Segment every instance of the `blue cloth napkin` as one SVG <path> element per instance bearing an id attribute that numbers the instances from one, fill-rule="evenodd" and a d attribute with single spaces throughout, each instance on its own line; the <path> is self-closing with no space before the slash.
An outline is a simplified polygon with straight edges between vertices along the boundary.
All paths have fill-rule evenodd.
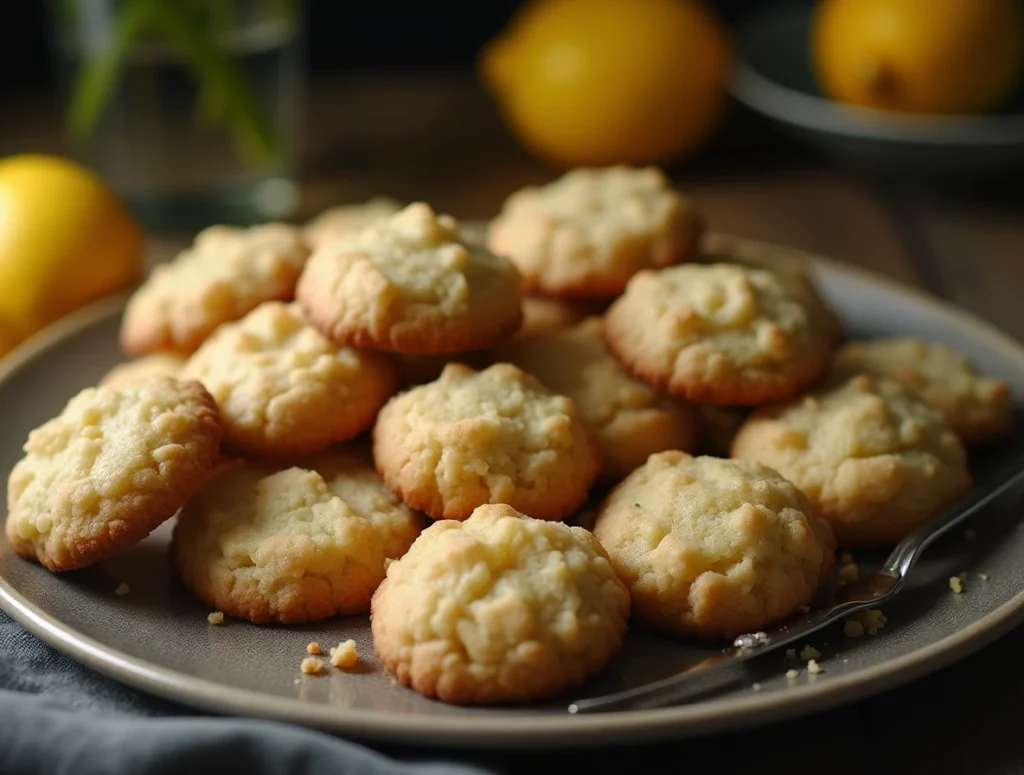
<path id="1" fill-rule="evenodd" d="M 37 639 L 0 612 L 0 772 L 4 775 L 200 775 L 238 772 L 250 775 L 305 775 L 337 773 L 348 775 L 486 775 L 501 771 L 501 766 L 450 762 L 436 752 L 388 756 L 370 748 L 325 734 L 282 723 L 207 716 L 131 689 L 82 666 Z"/>

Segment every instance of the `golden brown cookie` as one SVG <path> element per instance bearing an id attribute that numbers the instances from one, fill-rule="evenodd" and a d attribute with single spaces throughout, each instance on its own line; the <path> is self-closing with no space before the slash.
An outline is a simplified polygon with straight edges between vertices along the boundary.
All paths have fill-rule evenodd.
<path id="1" fill-rule="evenodd" d="M 121 324 L 121 346 L 129 355 L 138 355 L 159 351 L 174 351 L 189 355 L 220 324 L 238 319 L 265 300 L 291 300 L 308 252 L 299 230 L 285 224 L 271 223 L 245 229 L 225 226 L 211 226 L 197 235 L 191 248 L 182 252 L 171 262 L 157 266 L 129 300 Z"/>
<path id="2" fill-rule="evenodd" d="M 361 203 L 334 206 L 322 212 L 303 226 L 303 235 L 306 242 L 313 251 L 337 239 L 349 236 L 367 227 L 377 225 L 402 209 L 402 205 L 391 197 L 378 196 Z"/>
<path id="3" fill-rule="evenodd" d="M 688 260 L 694 253 L 704 223 L 689 199 L 674 190 L 662 171 L 654 167 L 636 168 L 621 165 L 602 168 L 576 168 L 546 186 L 529 186 L 512 194 L 488 227 L 488 245 L 496 254 L 509 256 L 523 275 L 524 289 L 529 293 L 610 300 L 621 293 L 630 277 L 641 269 L 662 267 Z"/>
<path id="4" fill-rule="evenodd" d="M 569 397 L 576 404 L 592 438 L 599 448 L 602 461 L 602 480 L 617 481 L 644 463 L 650 454 L 670 449 L 691 450 L 694 444 L 694 419 L 691 407 L 683 402 L 657 393 L 646 384 L 631 377 L 607 351 L 603 340 L 601 318 L 591 317 L 574 326 L 536 335 L 495 351 L 496 360 L 513 363 L 536 377 L 553 392 Z"/>
<path id="5" fill-rule="evenodd" d="M 621 647 L 629 612 L 629 596 L 594 536 L 581 528 L 528 518 L 505 504 L 480 506 L 465 522 L 441 521 L 426 529 L 405 556 L 388 567 L 387 577 L 373 597 L 371 625 L 376 653 L 396 679 L 424 695 L 452 703 L 469 704 L 517 703 L 549 697 L 580 684 L 602 668 Z"/>
<path id="6" fill-rule="evenodd" d="M 972 486 L 963 447 L 940 413 L 900 383 L 884 378 L 876 379 L 861 375 L 842 383 L 784 404 L 758 409 L 741 427 L 731 446 L 733 457 L 756 461 L 775 469 L 798 486 L 808 495 L 817 515 L 829 522 L 841 546 L 890 546 L 945 509 Z"/>
<path id="7" fill-rule="evenodd" d="M 707 639 L 728 638 L 757 630 L 788 617 L 810 601 L 833 566 L 835 542 L 828 525 L 816 518 L 803 492 L 770 469 L 753 463 L 709 457 L 692 457 L 677 450 L 656 454 L 614 489 L 600 506 L 593 531 L 611 558 L 612 565 L 631 592 L 634 615 L 654 628 L 671 633 Z"/>
<path id="8" fill-rule="evenodd" d="M 982 444 L 1009 435 L 1013 426 L 1013 398 L 1008 384 L 1000 379 L 982 376 L 970 359 L 946 346 L 912 337 L 897 337 L 850 342 L 840 348 L 835 357 L 832 372 L 832 378 L 841 381 L 857 374 L 895 379 L 914 390 L 929 404 L 940 411 L 965 444 Z"/>
<path id="9" fill-rule="evenodd" d="M 466 519 L 478 505 L 502 502 L 540 519 L 558 520 L 570 514 L 584 502 L 598 472 L 599 461 L 577 406 L 568 398 L 551 393 L 536 378 L 505 362 L 478 372 L 462 364 L 449 364 L 437 380 L 396 396 L 380 411 L 373 433 L 375 465 L 389 487 L 408 504 L 435 519 Z"/>
<path id="10" fill-rule="evenodd" d="M 624 295 L 612 304 L 605 316 L 605 331 L 610 351 L 628 370 L 656 388 L 697 403 L 751 405 L 787 398 L 817 380 L 827 368 L 836 333 L 823 317 L 824 304 L 814 295 L 812 287 L 771 271 L 728 264 L 689 264 L 656 271 L 641 271 L 630 282 Z"/>
<path id="11" fill-rule="evenodd" d="M 297 298 L 310 321 L 335 342 L 364 348 L 414 354 L 451 353 L 488 348 L 513 335 L 521 323 L 519 276 L 511 262 L 462 237 L 457 222 L 448 216 L 437 216 L 427 204 L 413 203 L 382 224 L 330 243 L 313 254 L 298 283 Z"/>
<path id="12" fill-rule="evenodd" d="M 112 387 L 86 388 L 70 400 L 60 415 L 32 431 L 24 448 L 25 456 L 15 465 L 8 479 L 6 534 L 17 554 L 36 560 L 52 571 L 74 570 L 93 564 L 137 543 L 168 518 L 196 491 L 217 464 L 221 430 L 214 401 L 199 383 L 156 378 Z"/>
<path id="13" fill-rule="evenodd" d="M 187 360 L 185 356 L 172 352 L 155 352 L 117 365 L 110 369 L 102 378 L 99 384 L 109 386 L 117 386 L 133 381 L 151 379 L 155 377 L 176 377 Z"/>
<path id="14" fill-rule="evenodd" d="M 218 403 L 227 443 L 251 455 L 280 455 L 313 452 L 355 436 L 372 425 L 377 412 L 396 388 L 391 364 L 383 355 L 339 346 L 308 324 L 295 303 L 265 302 L 239 321 L 221 326 L 191 357 L 182 371 L 183 376 L 200 381 Z"/>
<path id="15" fill-rule="evenodd" d="M 217 473 L 184 508 L 174 528 L 171 557 L 185 586 L 211 608 L 259 624 L 273 622 L 290 624 L 317 621 L 339 614 L 353 614 L 367 610 L 374 591 L 384 577 L 385 560 L 402 555 L 415 538 L 421 525 L 419 517 L 382 493 L 382 486 L 358 457 L 348 458 L 329 452 L 305 460 L 299 465 L 281 469 L 253 462 L 236 464 Z"/>

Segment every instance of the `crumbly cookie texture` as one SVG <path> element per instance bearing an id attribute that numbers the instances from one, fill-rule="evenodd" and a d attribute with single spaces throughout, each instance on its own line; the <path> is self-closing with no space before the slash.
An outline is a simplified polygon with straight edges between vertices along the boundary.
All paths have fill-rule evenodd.
<path id="1" fill-rule="evenodd" d="M 303 228 L 304 239 L 311 249 L 316 250 L 331 242 L 358 232 L 365 228 L 378 225 L 402 209 L 402 204 L 389 197 L 379 196 L 360 203 L 340 205 L 327 209 L 309 221 Z"/>
<path id="2" fill-rule="evenodd" d="M 520 277 L 511 262 L 462 237 L 455 219 L 437 214 L 425 203 L 413 203 L 383 223 L 330 243 L 314 253 L 300 279 L 295 293 L 306 315 L 325 335 L 337 342 L 365 348 L 416 354 L 449 353 L 488 348 L 514 334 L 521 324 Z"/>
<path id="3" fill-rule="evenodd" d="M 200 487 L 218 461 L 218 448 L 222 433 L 214 401 L 199 383 L 156 378 L 115 387 L 85 388 L 68 402 L 61 414 L 31 432 L 24 447 L 25 455 L 14 467 L 8 479 L 6 534 L 17 554 L 36 560 L 52 571 L 74 570 L 93 564 L 137 543 L 168 518 Z"/>
<path id="4" fill-rule="evenodd" d="M 373 597 L 371 621 L 375 650 L 387 669 L 401 682 L 424 694 L 450 703 L 481 704 L 521 702 L 552 696 L 579 684 L 603 667 L 620 648 L 629 612 L 629 595 L 609 564 L 607 556 L 593 536 L 581 528 L 529 518 L 504 504 L 480 506 L 466 522 L 442 521 L 427 528 L 404 558 L 389 565 L 387 577 Z"/>
<path id="5" fill-rule="evenodd" d="M 515 339 L 524 339 L 534 336 L 569 327 L 590 316 L 602 314 L 604 310 L 600 303 L 527 296 L 522 301 L 523 321 Z"/>
<path id="6" fill-rule="evenodd" d="M 466 519 L 478 505 L 503 502 L 537 518 L 557 520 L 571 513 L 584 502 L 598 472 L 598 457 L 577 406 L 567 397 L 553 394 L 536 379 L 510 364 L 500 363 L 478 372 L 461 364 L 449 364 L 437 380 L 392 398 L 379 414 L 373 433 L 374 462 L 389 488 L 411 506 L 436 519 Z"/>
<path id="7" fill-rule="evenodd" d="M 634 614 L 651 626 L 670 633 L 707 639 L 732 638 L 786 618 L 810 601 L 833 566 L 835 542 L 828 525 L 815 517 L 804 493 L 772 470 L 754 463 L 691 456 L 676 450 L 655 454 L 608 495 L 599 510 L 593 532 L 607 551 L 615 570 L 631 592 Z"/>
<path id="8" fill-rule="evenodd" d="M 134 381 L 151 379 L 155 377 L 177 377 L 187 360 L 185 356 L 172 352 L 155 352 L 117 365 L 112 368 L 101 378 L 100 385 L 111 386 L 118 386 Z"/>
<path id="9" fill-rule="evenodd" d="M 308 323 L 295 303 L 265 302 L 239 321 L 221 326 L 190 358 L 181 374 L 201 382 L 217 400 L 225 430 L 225 440 L 235 448 L 253 455 L 277 455 L 313 452 L 353 437 L 372 425 L 377 412 L 396 388 L 391 362 L 384 355 L 337 345 Z"/>
<path id="10" fill-rule="evenodd" d="M 808 283 L 771 271 L 730 264 L 689 264 L 656 271 L 643 271 L 634 276 L 622 297 L 612 304 L 605 317 L 605 333 L 611 352 L 634 374 L 657 388 L 698 403 L 749 405 L 787 398 L 817 380 L 827 368 L 836 336 L 833 326 L 824 316 L 825 307 Z"/>
<path id="11" fill-rule="evenodd" d="M 1013 398 L 1008 384 L 1004 380 L 982 376 L 970 359 L 946 346 L 912 337 L 899 337 L 849 342 L 838 350 L 833 363 L 832 375 L 835 380 L 844 380 L 857 374 L 893 378 L 917 392 L 926 402 L 941 412 L 949 424 L 965 444 L 979 444 L 993 441 L 1009 434 L 1013 426 Z"/>
<path id="12" fill-rule="evenodd" d="M 784 404 L 760 408 L 741 427 L 731 446 L 733 457 L 757 461 L 775 469 L 798 486 L 808 495 L 817 515 L 830 523 L 841 547 L 892 545 L 948 506 L 972 486 L 963 446 L 938 412 L 901 384 L 893 380 L 859 375 L 839 385 L 827 388 Z"/>
<path id="13" fill-rule="evenodd" d="M 353 614 L 367 610 L 373 592 L 383 578 L 387 551 L 394 538 L 387 518 L 381 523 L 366 516 L 335 491 L 320 472 L 296 466 L 279 470 L 253 463 L 241 463 L 218 472 L 182 510 L 176 523 L 171 548 L 172 559 L 185 586 L 208 605 L 227 614 L 259 624 L 274 622 L 287 624 L 317 621 L 339 614 Z"/>
<path id="14" fill-rule="evenodd" d="M 662 267 L 688 260 L 693 254 L 704 224 L 690 200 L 673 189 L 661 170 L 653 167 L 636 168 L 619 165 L 605 168 L 576 168 L 546 186 L 524 188 L 512 194 L 505 202 L 499 215 L 488 225 L 488 245 L 496 253 L 510 257 L 520 270 L 526 292 L 557 296 L 610 299 L 620 294 L 633 274 L 642 269 Z"/>
<path id="15" fill-rule="evenodd" d="M 646 384 L 635 379 L 608 353 L 603 340 L 601 318 L 591 317 L 573 327 L 540 334 L 498 350 L 495 355 L 498 360 L 510 362 L 536 377 L 553 392 L 569 397 L 576 404 L 592 438 L 598 446 L 602 461 L 602 479 L 616 482 L 644 463 L 650 454 L 670 449 L 691 450 L 694 444 L 694 416 L 689 404 L 659 394 Z"/>
<path id="16" fill-rule="evenodd" d="M 262 302 L 269 300 L 287 300 L 293 297 L 296 283 L 309 252 L 298 229 L 285 224 L 272 223 L 247 228 L 212 226 L 197 234 L 192 246 L 169 263 L 158 265 L 130 299 L 124 314 L 121 330 L 121 347 L 131 356 L 157 351 L 174 351 L 189 355 L 216 328 L 223 323 L 239 319 Z"/>

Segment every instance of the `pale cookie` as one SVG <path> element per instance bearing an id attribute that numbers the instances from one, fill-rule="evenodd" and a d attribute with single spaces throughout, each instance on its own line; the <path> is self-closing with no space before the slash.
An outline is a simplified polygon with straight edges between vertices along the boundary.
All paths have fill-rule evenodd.
<path id="1" fill-rule="evenodd" d="M 691 407 L 683 402 L 659 394 L 647 385 L 632 378 L 607 351 L 602 336 L 601 318 L 591 317 L 573 327 L 537 335 L 496 351 L 496 359 L 513 363 L 536 377 L 549 389 L 573 400 L 601 454 L 603 480 L 616 482 L 644 463 L 650 454 L 671 449 L 690 450 L 694 443 L 694 419 Z"/>
<path id="2" fill-rule="evenodd" d="M 192 246 L 168 263 L 158 265 L 130 299 L 125 311 L 121 329 L 121 346 L 130 355 L 169 350 L 189 354 L 220 324 L 238 319 L 264 301 L 292 299 L 295 285 L 309 253 L 298 229 L 284 224 L 271 223 L 245 229 L 225 226 L 209 227 L 197 235 Z"/>
<path id="3" fill-rule="evenodd" d="M 840 381 L 858 374 L 894 378 L 917 392 L 925 401 L 943 414 L 947 422 L 966 444 L 979 444 L 992 441 L 1009 434 L 1013 426 L 1013 398 L 1009 387 L 1005 381 L 980 375 L 975 365 L 966 357 L 946 346 L 909 337 L 850 342 L 839 349 L 834 359 L 832 376 Z"/>
<path id="4" fill-rule="evenodd" d="M 510 364 L 500 363 L 478 372 L 462 364 L 449 364 L 438 379 L 392 398 L 379 414 L 373 433 L 375 464 L 390 489 L 411 506 L 436 519 L 466 519 L 478 505 L 503 502 L 537 518 L 557 520 L 569 515 L 585 501 L 599 469 L 598 458 L 577 406 L 568 398 L 553 394 L 536 379 Z"/>
<path id="5" fill-rule="evenodd" d="M 89 566 L 137 543 L 168 518 L 197 490 L 219 461 L 218 450 L 222 432 L 213 400 L 199 383 L 158 378 L 111 387 L 86 388 L 70 400 L 60 415 L 29 433 L 24 456 L 13 468 L 8 481 L 6 534 L 15 552 L 58 572 Z"/>
<path id="6" fill-rule="evenodd" d="M 312 255 L 297 286 L 297 298 L 309 319 L 329 337 L 337 342 L 365 348 L 415 354 L 450 353 L 488 348 L 515 333 L 522 319 L 518 273 L 511 262 L 462 237 L 455 219 L 445 215 L 437 216 L 426 203 L 413 203 L 382 224 L 328 244 Z"/>
<path id="7" fill-rule="evenodd" d="M 709 457 L 693 457 L 675 450 L 654 455 L 610 493 L 599 509 L 593 532 L 610 556 L 613 567 L 631 592 L 634 615 L 654 628 L 671 633 L 705 639 L 732 638 L 785 619 L 811 600 L 833 566 L 835 542 L 828 525 L 815 517 L 803 492 L 772 470 L 757 464 Z"/>
<path id="8" fill-rule="evenodd" d="M 362 203 L 341 205 L 329 208 L 308 222 L 303 228 L 303 233 L 306 243 L 315 251 L 336 239 L 349 236 L 370 226 L 374 226 L 387 219 L 403 208 L 395 199 L 379 196 Z"/>
<path id="9" fill-rule="evenodd" d="M 743 424 L 732 444 L 732 456 L 757 461 L 775 469 L 804 490 L 819 516 L 829 522 L 841 546 L 890 546 L 939 513 L 971 487 L 964 449 L 942 415 L 898 382 L 859 375 L 846 382 L 781 405 L 759 409 Z"/>
<path id="10" fill-rule="evenodd" d="M 581 528 L 532 519 L 503 504 L 481 506 L 464 522 L 442 521 L 427 528 L 402 559 L 392 563 L 372 602 L 371 626 L 376 654 L 396 679 L 421 693 L 449 703 L 484 704 L 523 702 L 553 696 L 580 684 L 603 667 L 621 646 L 629 612 L 629 595 L 613 571 L 605 553 L 591 534 Z"/>
<path id="11" fill-rule="evenodd" d="M 522 302 L 523 320 L 520 328 L 516 335 L 515 339 L 525 339 L 535 335 L 566 328 L 592 315 L 600 315 L 604 310 L 601 304 L 541 297 L 523 297 Z"/>
<path id="12" fill-rule="evenodd" d="M 181 373 L 186 377 L 200 381 L 217 401 L 225 431 L 226 442 L 251 455 L 275 455 L 311 452 L 353 437 L 372 426 L 377 412 L 396 387 L 390 362 L 382 355 L 337 345 L 307 323 L 297 305 L 280 302 L 265 302 L 239 321 L 221 326 L 191 357 Z"/>
<path id="13" fill-rule="evenodd" d="M 631 280 L 624 295 L 612 304 L 605 316 L 605 333 L 611 351 L 633 374 L 657 388 L 697 403 L 752 405 L 787 398 L 817 380 L 827 368 L 836 332 L 823 316 L 824 307 L 809 284 L 797 283 L 775 272 L 729 264 L 690 264 L 657 271 L 641 271 Z"/>
<path id="14" fill-rule="evenodd" d="M 641 269 L 662 267 L 686 261 L 694 254 L 703 223 L 690 200 L 673 189 L 661 170 L 653 167 L 635 168 L 620 165 L 604 168 L 578 168 L 568 172 L 559 179 L 542 187 L 529 186 L 512 194 L 488 227 L 488 245 L 496 254 L 508 256 L 521 271 L 525 291 L 544 295 L 610 299 L 620 294 L 631 276 Z"/>
<path id="15" fill-rule="evenodd" d="M 155 377 L 176 377 L 187 360 L 185 356 L 172 352 L 155 352 L 117 365 L 110 369 L 102 378 L 99 384 L 107 386 L 117 386 L 134 381 L 151 379 Z"/>
<path id="16" fill-rule="evenodd" d="M 358 481 L 341 485 L 327 481 L 338 476 L 295 466 L 281 470 L 246 462 L 218 472 L 182 510 L 173 533 L 171 557 L 185 586 L 211 608 L 259 624 L 274 622 L 288 624 L 318 621 L 339 614 L 354 614 L 367 610 L 372 594 L 383 578 L 388 551 L 410 542 L 413 523 L 390 505 L 377 515 L 363 501 L 376 495 L 362 492 Z"/>

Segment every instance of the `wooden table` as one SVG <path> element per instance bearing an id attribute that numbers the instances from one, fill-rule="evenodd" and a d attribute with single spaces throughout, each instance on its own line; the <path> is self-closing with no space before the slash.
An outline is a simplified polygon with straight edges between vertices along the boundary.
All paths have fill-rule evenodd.
<path id="1" fill-rule="evenodd" d="M 1024 184 L 983 191 L 939 191 L 910 184 L 886 183 L 850 170 L 839 170 L 774 136 L 748 118 L 736 114 L 718 142 L 697 161 L 669 170 L 681 186 L 695 197 L 714 229 L 797 247 L 849 262 L 920 287 L 966 308 L 1024 340 Z M 723 771 L 767 767 L 767 771 L 850 773 L 918 772 L 937 773 L 1024 773 L 1024 629 L 1019 629 L 982 652 L 928 678 L 856 705 L 740 734 L 635 749 L 508 757 L 512 771 L 528 772 L 544 761 L 590 773 L 654 769 L 654 760 L 669 760 L 673 771 L 715 763 Z M 303 178 L 303 219 L 331 204 L 385 194 L 407 201 L 420 199 L 461 218 L 486 218 L 495 212 L 506 195 L 520 185 L 546 181 L 559 173 L 527 157 L 505 133 L 494 107 L 470 77 L 449 74 L 407 75 L 396 74 L 320 80 L 311 87 Z M 0 153 L 62 150 L 51 100 L 37 96 L 27 99 L 0 131 Z M 190 235 L 154 240 L 154 256 L 165 257 Z"/>

